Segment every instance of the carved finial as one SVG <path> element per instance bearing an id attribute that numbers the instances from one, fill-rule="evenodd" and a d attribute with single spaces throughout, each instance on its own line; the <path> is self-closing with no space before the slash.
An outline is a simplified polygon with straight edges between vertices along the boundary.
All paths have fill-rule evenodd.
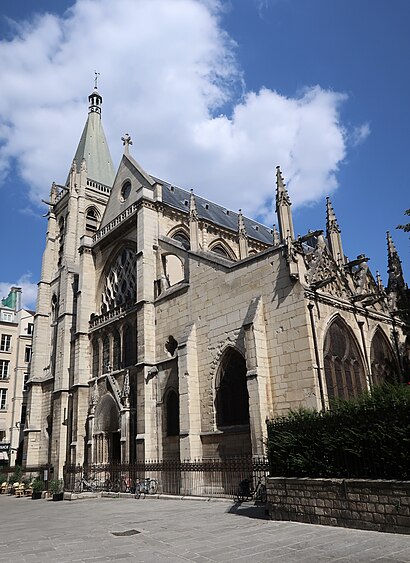
<path id="1" fill-rule="evenodd" d="M 239 209 L 238 216 L 238 230 L 239 236 L 247 238 L 247 234 L 243 216 L 242 211 L 243 210 Z"/>
<path id="2" fill-rule="evenodd" d="M 97 84 L 98 78 L 100 75 L 100 73 L 96 71 L 94 71 L 95 76 L 95 80 L 94 89 L 98 90 L 97 89 Z"/>
<path id="3" fill-rule="evenodd" d="M 340 229 L 337 222 L 336 216 L 329 197 L 327 197 L 326 200 L 326 221 L 327 235 L 328 235 L 332 232 L 336 232 L 340 233 Z"/>
<path id="4" fill-rule="evenodd" d="M 189 211 L 189 215 L 190 221 L 198 221 L 198 216 L 197 211 L 196 202 L 193 190 L 192 188 L 190 192 Z"/>
<path id="5" fill-rule="evenodd" d="M 274 224 L 273 227 L 272 236 L 273 234 L 273 245 L 276 246 L 280 244 L 280 236 L 276 226 L 276 224 Z"/>
<path id="6" fill-rule="evenodd" d="M 380 274 L 380 273 L 377 269 L 376 274 L 376 283 L 379 290 L 383 290 L 383 285 L 382 280 Z"/>
<path id="7" fill-rule="evenodd" d="M 87 170 L 86 161 L 84 157 L 81 162 L 81 166 L 80 168 L 82 172 L 87 172 Z"/>
<path id="8" fill-rule="evenodd" d="M 129 154 L 129 146 L 133 144 L 133 143 L 129 134 L 127 133 L 120 139 L 123 141 L 124 151 L 127 154 Z"/>

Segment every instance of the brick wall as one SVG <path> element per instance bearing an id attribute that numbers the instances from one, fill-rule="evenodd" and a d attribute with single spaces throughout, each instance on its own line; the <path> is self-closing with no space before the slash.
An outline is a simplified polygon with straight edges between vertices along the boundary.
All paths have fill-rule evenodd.
<path id="1" fill-rule="evenodd" d="M 269 512 L 272 519 L 277 520 L 289 520 L 317 524 L 410 534 L 410 481 L 397 481 L 346 479 L 319 479 L 274 477 L 268 479 L 267 486 Z"/>

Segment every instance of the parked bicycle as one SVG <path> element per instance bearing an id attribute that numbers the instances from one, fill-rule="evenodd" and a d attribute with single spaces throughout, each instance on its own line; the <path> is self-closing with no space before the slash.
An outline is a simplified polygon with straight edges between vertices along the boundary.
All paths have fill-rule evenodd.
<path id="1" fill-rule="evenodd" d="M 99 483 L 95 477 L 89 476 L 88 478 L 84 476 L 76 480 L 74 484 L 73 493 L 80 493 L 84 491 L 88 491 L 93 492 L 97 491 L 99 488 Z"/>
<path id="2" fill-rule="evenodd" d="M 259 477 L 257 482 L 256 487 L 253 487 L 253 478 L 247 478 L 243 480 L 239 483 L 238 487 L 234 495 L 235 502 L 242 502 L 248 500 L 254 500 L 258 502 L 266 503 L 267 497 L 266 486 L 261 477 Z"/>
<path id="3" fill-rule="evenodd" d="M 104 486 L 104 490 L 112 492 L 117 492 L 132 493 L 134 490 L 131 479 L 122 476 L 119 478 L 109 478 L 105 481 Z"/>
<path id="4" fill-rule="evenodd" d="M 158 489 L 158 481 L 153 478 L 146 478 L 144 479 L 137 480 L 135 487 L 135 498 L 137 499 L 141 497 L 141 493 L 145 496 L 147 494 L 156 494 Z"/>

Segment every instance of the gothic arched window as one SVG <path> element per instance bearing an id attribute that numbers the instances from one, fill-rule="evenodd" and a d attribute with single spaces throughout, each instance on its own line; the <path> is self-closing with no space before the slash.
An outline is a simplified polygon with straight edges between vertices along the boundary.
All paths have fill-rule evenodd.
<path id="1" fill-rule="evenodd" d="M 245 361 L 241 354 L 232 348 L 229 348 L 225 353 L 222 359 L 217 378 L 216 397 L 216 417 L 218 426 L 225 426 L 249 424 L 249 396 L 247 388 L 246 375 L 247 370 Z"/>
<path id="2" fill-rule="evenodd" d="M 117 257 L 111 266 L 107 276 L 102 294 L 101 312 L 104 313 L 126 303 L 135 301 L 136 297 L 136 255 L 135 251 L 129 248 L 125 248 Z"/>
<path id="3" fill-rule="evenodd" d="M 98 377 L 99 373 L 99 343 L 97 339 L 96 338 L 93 342 L 92 351 L 93 356 L 92 357 L 92 373 L 93 377 Z"/>
<path id="4" fill-rule="evenodd" d="M 128 367 L 135 363 L 134 356 L 134 347 L 132 337 L 133 339 L 133 332 L 132 325 L 127 324 L 124 328 L 123 333 L 123 357 L 124 367 Z"/>
<path id="5" fill-rule="evenodd" d="M 336 399 L 350 399 L 367 390 L 366 379 L 362 360 L 358 345 L 348 326 L 342 319 L 338 317 L 331 324 L 326 334 L 324 348 L 324 363 L 327 391 L 329 400 Z"/>
<path id="6" fill-rule="evenodd" d="M 166 396 L 165 404 L 166 412 L 166 436 L 175 436 L 179 435 L 179 399 L 177 394 L 174 390 L 170 390 Z"/>
<path id="7" fill-rule="evenodd" d="M 65 219 L 64 217 L 60 217 L 59 224 L 59 249 L 58 262 L 58 266 L 60 266 L 62 261 L 62 259 L 64 252 L 65 228 L 66 229 Z"/>
<path id="8" fill-rule="evenodd" d="M 179 231 L 172 236 L 172 237 L 175 241 L 176 240 L 182 244 L 185 249 L 189 250 L 190 248 L 190 243 L 189 239 L 186 234 L 182 231 Z"/>
<path id="9" fill-rule="evenodd" d="M 121 344 L 120 335 L 118 330 L 115 330 L 113 337 L 113 370 L 116 370 L 121 369 Z"/>
<path id="10" fill-rule="evenodd" d="M 380 328 L 377 328 L 372 340 L 370 354 L 372 381 L 374 385 L 381 385 L 384 383 L 395 383 L 399 378 L 397 362 L 395 361 L 392 349 L 386 337 Z"/>
<path id="11" fill-rule="evenodd" d="M 230 257 L 224 247 L 220 244 L 216 244 L 216 245 L 209 249 L 213 252 L 225 258 L 230 259 Z"/>
<path id="12" fill-rule="evenodd" d="M 90 236 L 93 236 L 96 231 L 98 230 L 98 226 L 99 216 L 98 212 L 95 207 L 91 207 L 87 209 L 86 214 L 86 234 Z"/>
<path id="13" fill-rule="evenodd" d="M 106 335 L 103 340 L 103 350 L 102 354 L 103 366 L 103 373 L 107 373 L 110 369 L 110 340 L 108 335 Z"/>

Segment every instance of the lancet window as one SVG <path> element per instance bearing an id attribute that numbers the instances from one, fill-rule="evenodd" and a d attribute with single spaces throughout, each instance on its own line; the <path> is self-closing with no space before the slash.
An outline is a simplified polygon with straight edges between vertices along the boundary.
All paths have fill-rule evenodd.
<path id="1" fill-rule="evenodd" d="M 121 368 L 121 342 L 120 335 L 118 330 L 116 330 L 113 335 L 113 370 L 117 370 Z"/>
<path id="2" fill-rule="evenodd" d="M 102 296 L 101 312 L 105 313 L 119 306 L 135 301 L 136 295 L 136 252 L 130 248 L 125 248 L 117 257 L 113 263 L 106 278 Z"/>
<path id="3" fill-rule="evenodd" d="M 381 385 L 384 383 L 393 383 L 397 381 L 398 377 L 398 368 L 390 345 L 382 331 L 378 328 L 375 333 L 372 340 L 370 356 L 371 364 L 372 383 L 375 385 Z"/>
<path id="4" fill-rule="evenodd" d="M 325 337 L 324 352 L 324 364 L 328 398 L 330 400 L 338 398 L 341 399 L 350 399 L 367 390 L 365 374 L 362 360 L 358 345 L 348 326 L 341 318 L 336 318 L 330 326 Z"/>
<path id="5" fill-rule="evenodd" d="M 86 234 L 92 237 L 97 230 L 98 228 L 99 215 L 97 211 L 94 207 L 90 207 L 86 212 Z"/>

